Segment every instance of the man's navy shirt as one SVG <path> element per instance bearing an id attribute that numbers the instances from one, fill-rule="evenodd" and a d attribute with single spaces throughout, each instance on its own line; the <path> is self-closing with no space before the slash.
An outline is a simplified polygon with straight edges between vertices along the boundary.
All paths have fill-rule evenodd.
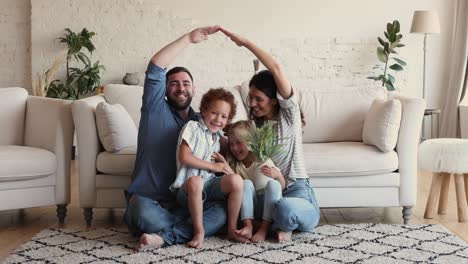
<path id="1" fill-rule="evenodd" d="M 176 174 L 176 149 L 178 137 L 182 127 L 190 120 L 195 120 L 196 116 L 192 108 L 190 108 L 189 119 L 184 121 L 171 105 L 168 104 L 165 98 L 166 88 L 166 74 L 165 70 L 150 62 L 147 69 L 142 101 L 141 116 L 139 127 L 137 152 L 133 176 L 133 180 L 127 190 L 128 194 L 135 194 L 153 199 L 165 206 L 173 206 L 176 201 L 174 193 L 169 190 L 169 186 L 174 182 Z"/>

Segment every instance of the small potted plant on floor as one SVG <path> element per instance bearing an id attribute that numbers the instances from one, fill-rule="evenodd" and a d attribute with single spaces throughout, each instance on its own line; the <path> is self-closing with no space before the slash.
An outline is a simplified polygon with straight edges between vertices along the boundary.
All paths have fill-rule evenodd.
<path id="1" fill-rule="evenodd" d="M 257 160 L 259 164 L 255 170 L 254 180 L 254 184 L 256 191 L 264 189 L 269 180 L 273 180 L 274 179 L 262 173 L 262 167 L 266 165 L 266 166 L 271 167 L 276 167 L 272 160 L 273 158 L 282 153 L 282 145 L 276 141 L 276 125 L 277 125 L 275 121 L 268 121 L 260 128 L 253 128 L 250 132 L 248 140 L 249 150 L 253 153 Z"/>

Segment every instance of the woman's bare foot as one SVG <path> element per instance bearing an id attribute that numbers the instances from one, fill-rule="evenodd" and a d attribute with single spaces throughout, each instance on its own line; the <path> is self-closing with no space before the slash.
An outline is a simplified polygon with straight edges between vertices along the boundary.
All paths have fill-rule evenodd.
<path id="1" fill-rule="evenodd" d="M 244 226 L 243 228 L 239 230 L 235 230 L 235 232 L 237 235 L 242 237 L 246 239 L 251 239 L 252 237 L 253 230 L 253 226 L 251 225 L 246 225 L 248 226 Z"/>
<path id="2" fill-rule="evenodd" d="M 202 248 L 204 240 L 204 233 L 195 233 L 191 241 L 187 243 L 188 246 L 197 249 Z"/>
<path id="3" fill-rule="evenodd" d="M 277 234 L 278 242 L 281 243 L 287 242 L 291 240 L 292 234 L 292 232 L 291 231 L 287 232 L 279 230 L 278 229 Z"/>
<path id="4" fill-rule="evenodd" d="M 268 231 L 268 227 L 265 228 L 264 225 L 262 225 L 253 236 L 251 239 L 252 242 L 256 243 L 265 241 Z"/>
<path id="5" fill-rule="evenodd" d="M 165 243 L 164 241 L 159 235 L 155 234 L 149 234 L 143 233 L 140 238 L 140 242 L 135 248 L 136 251 L 140 251 L 151 248 L 158 248 L 164 245 Z"/>

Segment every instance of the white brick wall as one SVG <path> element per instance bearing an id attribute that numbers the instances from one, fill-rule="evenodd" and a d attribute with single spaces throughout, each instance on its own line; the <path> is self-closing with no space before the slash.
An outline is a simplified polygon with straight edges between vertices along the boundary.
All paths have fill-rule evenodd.
<path id="1" fill-rule="evenodd" d="M 161 47 L 188 31 L 202 24 L 191 18 L 182 18 L 174 15 L 175 10 L 170 10 L 159 7 L 155 1 L 146 0 L 132 1 L 106 1 L 94 0 L 66 1 L 45 0 L 32 3 L 32 59 L 33 73 L 47 69 L 62 46 L 58 44 L 57 37 L 62 36 L 64 27 L 71 27 L 75 32 L 85 27 L 98 33 L 94 40 L 97 49 L 93 58 L 100 60 L 107 68 L 103 78 L 103 83 L 119 83 L 126 72 L 138 72 L 142 75 L 151 56 Z M 278 58 L 288 73 L 294 86 L 350 86 L 375 85 L 374 82 L 366 79 L 377 60 L 375 53 L 377 40 L 354 33 L 348 35 L 322 35 L 318 36 L 306 35 L 300 38 L 282 38 L 280 34 L 272 35 L 273 40 L 255 39 L 259 44 Z M 218 34 L 203 44 L 190 46 L 171 66 L 184 65 L 193 72 L 196 85 L 205 87 L 239 84 L 250 77 L 253 72 L 252 54 L 238 47 L 222 35 Z M 397 80 L 404 85 L 406 76 L 404 74 Z"/>
<path id="2" fill-rule="evenodd" d="M 30 81 L 31 77 L 30 64 L 31 55 L 30 50 L 31 39 L 30 38 L 30 13 L 31 9 L 30 4 L 30 0 L 0 0 L 0 31 L 1 35 L 0 40 L 0 87 L 10 87 L 15 86 L 24 87 L 30 90 Z"/>
<path id="3" fill-rule="evenodd" d="M 0 87 L 11 86 L 24 86 L 29 88 L 31 76 L 46 70 L 63 47 L 56 39 L 63 34 L 64 28 L 69 27 L 75 31 L 85 27 L 98 33 L 95 42 L 97 49 L 93 57 L 100 60 L 108 69 L 103 76 L 103 83 L 119 83 L 126 72 L 143 72 L 149 59 L 159 48 L 197 26 L 220 24 L 250 38 L 275 55 L 284 65 L 294 86 L 319 86 L 378 85 L 366 79 L 377 60 L 375 55 L 376 37 L 382 35 L 386 23 L 396 18 L 401 22 L 406 47 L 401 50 L 401 57 L 408 62 L 408 67 L 397 79 L 403 93 L 412 96 L 422 96 L 422 35 L 408 34 L 413 11 L 421 9 L 438 10 L 441 22 L 441 35 L 430 35 L 426 83 L 428 94 L 427 100 L 430 107 L 441 107 L 446 90 L 448 57 L 450 46 L 453 11 L 456 0 L 395 0 L 388 6 L 385 0 L 355 0 L 351 1 L 333 0 L 293 0 L 289 1 L 251 0 L 222 1 L 204 0 L 38 0 L 0 0 Z M 217 86 L 237 84 L 249 78 L 252 72 L 252 55 L 219 35 L 204 44 L 189 47 L 172 65 L 185 65 L 193 71 L 198 86 Z M 385 13 L 368 10 L 378 10 L 385 4 Z"/>

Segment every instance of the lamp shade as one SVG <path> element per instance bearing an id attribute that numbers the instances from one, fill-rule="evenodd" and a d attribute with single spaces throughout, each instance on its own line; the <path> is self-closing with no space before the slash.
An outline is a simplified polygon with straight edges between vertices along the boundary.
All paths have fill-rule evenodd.
<path id="1" fill-rule="evenodd" d="M 434 11 L 414 11 L 414 13 L 411 27 L 410 32 L 413 33 L 433 33 L 437 34 L 440 33 L 440 27 L 439 18 L 436 12 Z"/>

